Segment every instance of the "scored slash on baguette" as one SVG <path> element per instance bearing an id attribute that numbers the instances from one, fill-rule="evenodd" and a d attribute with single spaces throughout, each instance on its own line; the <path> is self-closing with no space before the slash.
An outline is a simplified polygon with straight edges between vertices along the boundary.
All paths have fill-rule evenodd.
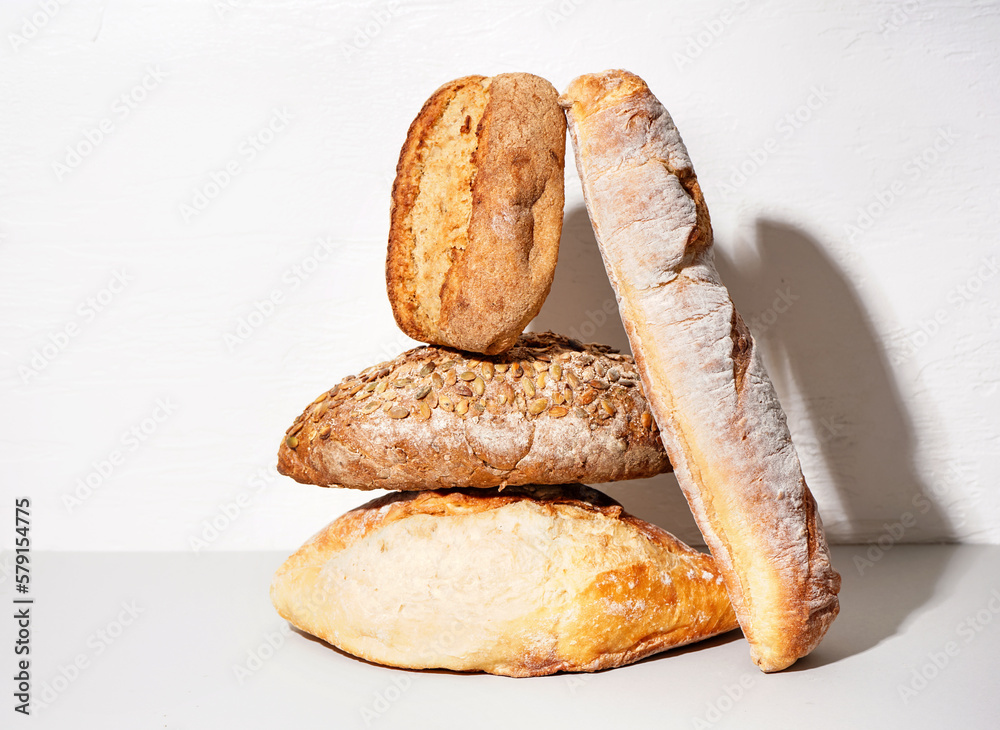
<path id="1" fill-rule="evenodd" d="M 618 503 L 598 491 L 577 484 L 554 487 L 522 487 L 393 493 L 350 511 L 319 532 L 278 568 L 270 594 L 280 615 L 303 630 L 366 660 L 399 667 L 480 671 L 517 677 L 539 676 L 561 671 L 592 671 L 624 665 L 649 655 L 735 629 L 737 623 L 713 558 L 688 547 L 664 530 L 625 513 Z"/>
<path id="2" fill-rule="evenodd" d="M 833 570 L 820 518 L 803 476 L 782 410 L 750 333 L 732 302 L 711 260 L 712 231 L 708 211 L 686 149 L 670 116 L 640 78 L 623 70 L 577 77 L 560 99 L 567 116 L 586 204 L 644 386 L 679 483 L 723 575 L 754 660 L 763 671 L 781 670 L 816 647 L 839 611 L 840 576 Z"/>
<path id="3" fill-rule="evenodd" d="M 602 345 L 587 345 L 550 333 L 522 335 L 513 348 L 497 356 L 478 356 L 440 347 L 419 347 L 347 379 L 316 399 L 289 428 L 279 450 L 279 472 L 304 483 L 370 489 L 414 490 L 447 487 L 486 487 L 535 483 L 602 482 L 649 477 L 671 469 L 631 358 Z"/>

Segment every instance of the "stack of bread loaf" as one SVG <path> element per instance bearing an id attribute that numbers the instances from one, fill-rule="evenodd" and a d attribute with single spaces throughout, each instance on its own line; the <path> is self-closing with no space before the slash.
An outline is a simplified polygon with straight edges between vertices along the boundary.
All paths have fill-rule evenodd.
<path id="1" fill-rule="evenodd" d="M 463 77 L 436 90 L 409 128 L 393 186 L 386 280 L 395 319 L 404 333 L 427 344 L 344 379 L 309 405 L 288 430 L 279 450 L 279 471 L 305 484 L 394 491 L 338 517 L 280 567 L 270 590 L 279 613 L 297 627 L 359 657 L 392 666 L 483 671 L 514 676 L 601 670 L 741 626 L 760 669 L 780 671 L 815 648 L 838 611 L 839 577 L 831 566 L 821 522 L 805 481 L 781 409 L 750 334 L 713 267 L 709 215 L 686 150 L 669 115 L 640 78 L 622 70 L 576 78 L 561 97 L 546 80 L 525 73 Z M 588 210 L 635 357 L 554 334 L 522 332 L 542 307 L 553 278 L 561 233 L 567 119 Z M 651 477 L 672 468 L 712 554 L 698 552 L 583 483 Z"/>

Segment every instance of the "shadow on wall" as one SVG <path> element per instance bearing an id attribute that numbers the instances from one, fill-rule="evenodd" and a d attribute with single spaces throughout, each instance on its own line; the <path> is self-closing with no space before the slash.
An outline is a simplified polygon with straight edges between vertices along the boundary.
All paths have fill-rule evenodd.
<path id="1" fill-rule="evenodd" d="M 558 264 L 550 293 L 542 309 L 529 328 L 534 332 L 549 330 L 587 342 L 598 342 L 612 346 L 624 352 L 630 352 L 628 340 L 620 318 L 615 294 L 607 275 L 586 208 L 581 205 L 567 210 L 564 217 Z"/>
<path id="2" fill-rule="evenodd" d="M 844 576 L 841 617 L 831 626 L 830 639 L 795 668 L 805 669 L 859 653 L 892 636 L 910 613 L 930 599 L 950 559 L 945 554 L 926 559 L 919 574 L 900 577 L 878 561 L 898 543 L 919 540 L 949 540 L 954 537 L 953 526 L 917 470 L 915 441 L 911 420 L 896 383 L 887 355 L 852 284 L 814 238 L 790 225 L 770 220 L 757 220 L 755 247 L 733 247 L 728 253 L 716 246 L 716 265 L 736 305 L 749 324 L 786 411 L 806 477 L 825 515 L 827 534 L 838 542 L 872 542 L 852 548 L 850 561 L 840 559 L 835 566 Z M 901 583 L 888 600 L 872 606 L 870 597 L 883 594 L 886 584 Z M 837 512 L 843 517 L 834 521 L 828 517 Z"/>
<path id="3" fill-rule="evenodd" d="M 765 219 L 757 222 L 755 246 L 738 246 L 728 252 L 716 246 L 716 265 L 737 307 L 750 326 L 787 413 L 806 476 L 825 516 L 828 536 L 840 543 L 873 542 L 854 549 L 851 562 L 841 560 L 836 566 L 845 576 L 842 617 L 831 630 L 842 637 L 800 664 L 804 667 L 859 653 L 891 635 L 910 612 L 929 599 L 948 558 L 909 579 L 898 600 L 875 611 L 853 612 L 851 592 L 864 589 L 864 583 L 896 579 L 880 573 L 878 562 L 896 543 L 923 540 L 948 541 L 954 537 L 953 527 L 917 470 L 912 422 L 900 395 L 885 351 L 851 283 L 813 237 L 791 226 Z M 567 211 L 556 277 L 547 303 L 530 328 L 535 331 L 551 330 L 587 341 L 604 342 L 628 352 L 628 343 L 586 211 L 582 206 Z M 672 474 L 651 479 L 600 486 L 634 514 L 661 526 L 687 542 L 704 544 Z"/>
<path id="4" fill-rule="evenodd" d="M 952 539 L 952 526 L 917 471 L 913 426 L 894 379 L 887 355 L 851 283 L 812 237 L 784 223 L 762 220 L 756 225 L 756 245 L 731 247 L 728 253 L 716 246 L 716 265 L 737 307 L 750 326 L 793 428 L 793 438 L 812 486 L 833 513 L 838 502 L 844 519 L 828 520 L 825 528 L 841 542 L 870 541 L 886 533 L 885 524 L 899 523 L 903 534 L 892 538 L 901 541 Z"/>

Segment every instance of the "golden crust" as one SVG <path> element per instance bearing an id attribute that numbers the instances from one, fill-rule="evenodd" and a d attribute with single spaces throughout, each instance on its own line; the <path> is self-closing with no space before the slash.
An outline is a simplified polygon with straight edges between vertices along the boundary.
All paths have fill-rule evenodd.
<path id="1" fill-rule="evenodd" d="M 509 348 L 542 306 L 550 288 L 556 263 L 562 222 L 565 119 L 557 104 L 557 92 L 547 81 L 531 74 L 513 73 L 492 77 L 470 76 L 445 84 L 432 95 L 412 124 L 401 151 L 393 193 L 386 270 L 387 290 L 397 323 L 406 334 L 420 341 L 494 355 Z"/>
<path id="2" fill-rule="evenodd" d="M 588 209 L 610 278 L 619 297 L 622 317 L 641 377 L 681 487 L 723 575 L 756 664 L 765 672 L 783 669 L 816 647 L 838 612 L 840 577 L 833 568 L 815 503 L 803 477 L 784 416 L 753 339 L 718 276 L 711 259 L 712 225 L 690 159 L 670 116 L 640 78 L 623 70 L 587 75 L 573 81 L 559 101 L 566 111 Z"/>
<path id="3" fill-rule="evenodd" d="M 408 336 L 421 341 L 429 341 L 437 329 L 435 321 L 440 312 L 420 301 L 435 297 L 439 300 L 443 279 L 451 265 L 451 248 L 467 245 L 468 216 L 471 212 L 472 155 L 479 142 L 479 125 L 489 81 L 485 76 L 469 75 L 444 84 L 427 100 L 411 125 L 401 150 L 392 191 L 390 211 L 390 227 L 386 265 L 387 292 L 397 323 Z M 434 170 L 440 189 L 449 184 L 455 187 L 430 191 L 425 197 L 437 192 L 439 199 L 432 202 L 451 216 L 430 222 L 436 237 L 427 232 L 422 243 L 429 251 L 417 251 L 420 228 L 413 220 L 426 166 L 454 168 L 442 180 L 439 169 Z M 444 129 L 434 138 L 448 110 L 452 129 Z M 466 204 L 461 206 L 462 186 L 469 192 Z M 452 233 L 457 240 L 447 240 L 446 233 Z M 444 152 L 427 147 L 449 147 Z"/>
<path id="4" fill-rule="evenodd" d="M 279 613 L 296 626 L 366 660 L 402 667 L 480 671 L 518 677 L 537 676 L 562 671 L 594 671 L 630 663 L 648 655 L 734 629 L 736 620 L 712 558 L 690 548 L 662 530 L 624 512 L 618 502 L 581 484 L 547 487 L 513 487 L 502 491 L 467 489 L 387 494 L 342 516 L 312 538 L 277 570 L 270 593 Z"/>
<path id="5" fill-rule="evenodd" d="M 600 345 L 585 345 L 551 333 L 522 335 L 515 347 L 500 355 L 470 359 L 469 354 L 437 347 L 420 347 L 347 379 L 312 402 L 288 430 L 279 450 L 278 471 L 303 483 L 369 489 L 431 489 L 445 487 L 487 487 L 530 483 L 601 482 L 650 477 L 670 468 L 631 358 Z"/>

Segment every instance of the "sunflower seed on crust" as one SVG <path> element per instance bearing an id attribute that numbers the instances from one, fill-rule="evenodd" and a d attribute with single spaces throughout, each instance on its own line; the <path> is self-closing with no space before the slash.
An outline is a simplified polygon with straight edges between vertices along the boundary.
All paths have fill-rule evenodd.
<path id="1" fill-rule="evenodd" d="M 536 415 L 544 411 L 548 406 L 549 402 L 547 398 L 539 398 L 532 401 L 528 407 L 528 412 L 533 415 Z"/>
<path id="2" fill-rule="evenodd" d="M 434 474 L 445 474 L 456 482 L 480 487 L 495 482 L 546 483 L 645 477 L 667 463 L 648 404 L 635 381 L 632 391 L 625 390 L 634 371 L 630 356 L 612 357 L 604 350 L 589 344 L 585 352 L 573 351 L 557 336 L 526 334 L 519 345 L 498 357 L 477 357 L 434 346 L 417 348 L 379 366 L 363 370 L 358 379 L 345 380 L 313 401 L 294 422 L 294 449 L 283 443 L 278 467 L 296 478 L 359 488 L 426 489 L 439 487 Z M 603 458 L 581 463 L 575 445 L 601 438 Z M 479 451 L 470 454 L 460 439 L 449 444 L 439 436 L 457 427 L 469 433 Z M 408 464 L 400 469 L 387 450 L 406 441 Z M 537 463 L 526 468 L 521 449 L 546 450 Z M 523 421 L 520 434 L 503 430 Z M 581 364 L 583 354 L 594 356 L 589 367 Z M 619 455 L 621 442 L 610 442 L 621 438 L 627 449 Z M 434 416 L 434 408 L 443 408 L 446 415 Z M 593 379 L 607 388 L 588 386 Z M 481 462 L 494 467 L 483 472 Z M 380 407 L 386 415 L 376 415 Z"/>

